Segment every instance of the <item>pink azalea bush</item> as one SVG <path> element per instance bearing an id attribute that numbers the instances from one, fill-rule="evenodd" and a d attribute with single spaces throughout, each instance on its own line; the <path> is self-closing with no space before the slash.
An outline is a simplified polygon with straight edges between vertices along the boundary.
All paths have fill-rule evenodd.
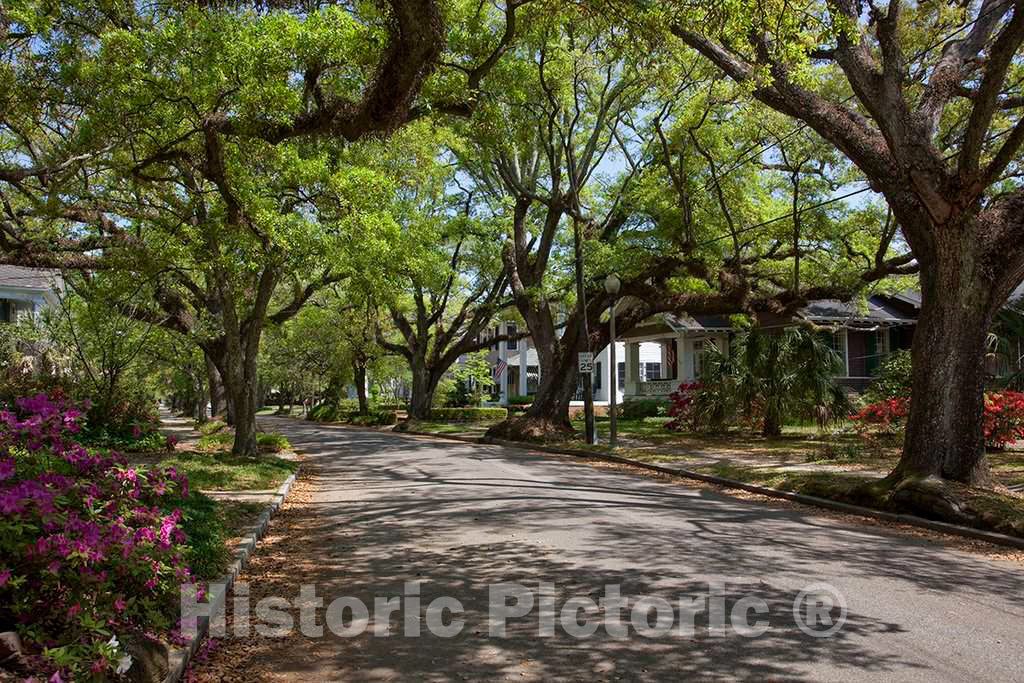
<path id="1" fill-rule="evenodd" d="M 184 560 L 185 540 L 179 503 L 188 493 L 188 480 L 172 468 L 139 470 L 117 455 L 103 456 L 91 453 L 74 440 L 80 428 L 81 411 L 62 399 L 42 395 L 17 400 L 12 410 L 0 410 L 0 631 L 18 630 L 26 649 L 29 672 L 51 680 L 107 680 L 124 672 L 131 661 L 117 637 L 169 630 L 178 598 L 178 585 L 194 580 Z"/>
<path id="2" fill-rule="evenodd" d="M 984 424 L 984 432 L 986 447 L 993 449 L 1001 449 L 1011 443 L 1024 439 L 1024 393 L 1006 390 L 985 393 Z M 851 417 L 862 433 L 869 436 L 874 433 L 893 434 L 901 434 L 905 427 L 905 422 L 910 410 L 910 399 L 906 397 L 897 397 L 868 404 L 859 412 Z"/>
<path id="3" fill-rule="evenodd" d="M 674 431 L 697 431 L 701 422 L 695 399 L 701 387 L 700 383 L 684 383 L 680 384 L 676 391 L 672 392 L 669 396 L 669 406 L 666 414 L 673 419 L 664 425 L 666 429 Z"/>

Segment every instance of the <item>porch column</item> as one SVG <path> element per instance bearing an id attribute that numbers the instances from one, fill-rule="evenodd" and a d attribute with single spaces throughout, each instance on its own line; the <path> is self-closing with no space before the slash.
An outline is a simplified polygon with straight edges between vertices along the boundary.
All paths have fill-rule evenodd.
<path id="1" fill-rule="evenodd" d="M 624 397 L 635 396 L 639 394 L 639 381 L 640 376 L 639 367 L 639 343 L 626 341 L 625 344 L 625 380 L 623 389 Z"/>
<path id="2" fill-rule="evenodd" d="M 517 393 L 521 396 L 527 396 L 527 378 L 529 338 L 519 340 L 517 345 L 519 352 L 519 369 L 518 388 Z"/>
<path id="3" fill-rule="evenodd" d="M 695 379 L 693 373 L 694 340 L 685 337 L 681 337 L 679 342 L 680 352 L 678 361 L 679 363 L 679 377 L 681 382 L 692 383 Z"/>
<path id="4" fill-rule="evenodd" d="M 509 371 L 508 366 L 508 346 L 507 341 L 502 341 L 498 343 L 498 356 L 501 361 L 505 363 L 505 368 L 499 378 L 500 396 L 500 404 L 507 406 L 509 397 L 508 386 Z M 503 333 L 507 332 L 507 327 L 503 324 L 499 329 L 499 333 Z"/>
<path id="5" fill-rule="evenodd" d="M 676 375 L 678 383 L 688 382 L 692 382 L 692 361 L 688 362 L 692 350 L 691 341 L 682 336 L 676 336 L 677 355 L 676 362 Z"/>

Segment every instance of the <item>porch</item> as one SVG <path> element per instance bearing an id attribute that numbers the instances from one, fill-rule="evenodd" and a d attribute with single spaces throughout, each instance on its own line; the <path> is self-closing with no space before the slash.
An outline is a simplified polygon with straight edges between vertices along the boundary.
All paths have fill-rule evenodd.
<path id="1" fill-rule="evenodd" d="M 704 357 L 708 349 L 713 348 L 727 351 L 731 326 L 725 316 L 674 316 L 666 314 L 648 324 L 636 328 L 623 337 L 625 355 L 624 368 L 621 379 L 623 399 L 666 398 L 682 384 L 696 382 L 702 374 Z M 650 360 L 646 349 L 657 348 L 657 361 Z"/>

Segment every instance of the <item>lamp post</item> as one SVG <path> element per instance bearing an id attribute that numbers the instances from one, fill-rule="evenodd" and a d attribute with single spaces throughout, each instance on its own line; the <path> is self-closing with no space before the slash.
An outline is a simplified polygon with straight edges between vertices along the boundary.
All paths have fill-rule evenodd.
<path id="1" fill-rule="evenodd" d="M 621 285 L 621 279 L 613 273 L 607 276 L 604 282 L 605 291 L 611 296 L 610 309 L 610 339 L 609 343 L 610 361 L 610 379 L 609 383 L 610 395 L 609 411 L 610 425 L 609 447 L 615 450 L 617 443 L 617 381 L 618 377 L 616 355 L 616 301 Z"/>

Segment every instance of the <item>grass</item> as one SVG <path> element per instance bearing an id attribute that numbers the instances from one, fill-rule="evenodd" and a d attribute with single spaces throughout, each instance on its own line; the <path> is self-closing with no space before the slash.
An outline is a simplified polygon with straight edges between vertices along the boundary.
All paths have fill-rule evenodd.
<path id="1" fill-rule="evenodd" d="M 231 446 L 234 440 L 234 431 L 230 428 L 225 426 L 203 434 L 198 441 L 197 446 L 201 451 L 222 451 Z M 277 453 L 289 450 L 291 446 L 287 438 L 282 435 L 271 432 L 256 432 L 256 443 L 261 452 Z"/>
<path id="2" fill-rule="evenodd" d="M 421 420 L 409 421 L 409 428 L 414 431 L 426 432 L 437 434 L 466 434 L 481 435 L 492 425 L 498 421 L 456 422 L 420 421 Z"/>
<path id="3" fill-rule="evenodd" d="M 188 475 L 192 488 L 223 491 L 246 490 L 264 490 L 278 488 L 297 467 L 296 462 L 272 456 L 263 455 L 258 458 L 241 458 L 225 453 L 178 453 L 159 460 L 159 466 L 164 467 L 172 466 Z"/>
<path id="4" fill-rule="evenodd" d="M 180 506 L 183 512 L 182 528 L 187 536 L 186 562 L 200 580 L 212 580 L 222 576 L 233 556 L 231 545 L 253 525 L 264 507 L 261 503 L 230 501 L 216 501 L 198 491 L 193 491 L 187 499 L 182 500 Z"/>

